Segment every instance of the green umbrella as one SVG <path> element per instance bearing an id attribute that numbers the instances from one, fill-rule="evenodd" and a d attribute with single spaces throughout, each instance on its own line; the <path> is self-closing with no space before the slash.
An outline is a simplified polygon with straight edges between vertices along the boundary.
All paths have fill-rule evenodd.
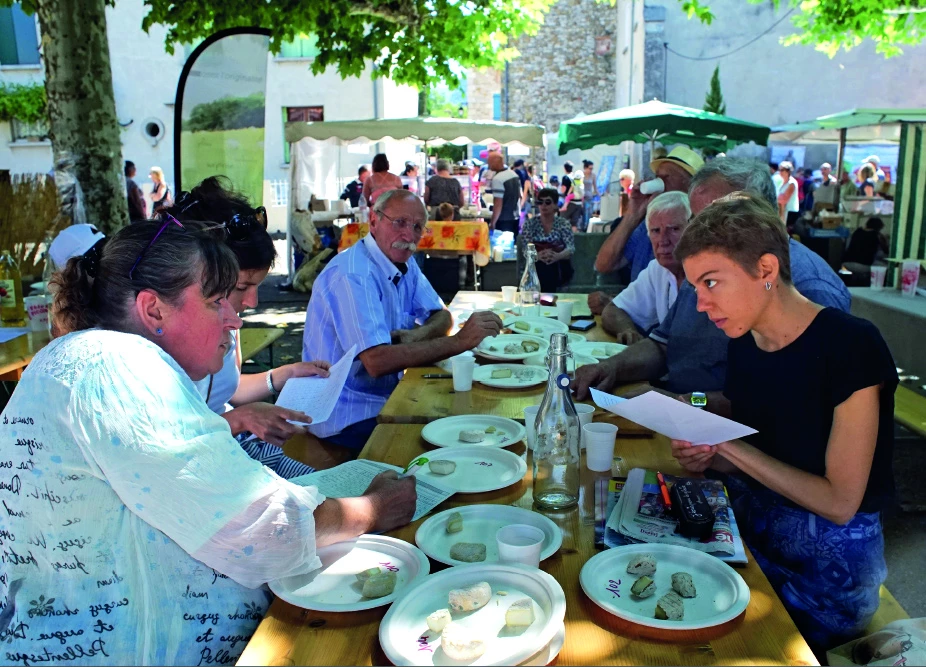
<path id="1" fill-rule="evenodd" d="M 559 127 L 559 154 L 564 154 L 573 148 L 586 149 L 603 144 L 615 145 L 625 141 L 642 143 L 659 141 L 665 145 L 685 144 L 693 148 L 709 148 L 721 151 L 728 150 L 733 144 L 753 141 L 760 145 L 766 145 L 770 131 L 768 127 L 697 109 L 664 103 L 656 100 L 642 104 L 616 109 L 563 122 Z"/>

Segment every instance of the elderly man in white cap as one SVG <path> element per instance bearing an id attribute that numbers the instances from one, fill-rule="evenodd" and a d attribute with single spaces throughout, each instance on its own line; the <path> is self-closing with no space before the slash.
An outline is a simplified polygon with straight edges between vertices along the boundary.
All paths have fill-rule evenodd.
<path id="1" fill-rule="evenodd" d="M 641 183 L 631 191 L 628 210 L 624 216 L 618 220 L 609 237 L 601 247 L 595 260 L 595 269 L 600 273 L 610 273 L 629 263 L 631 281 L 635 280 L 654 258 L 653 249 L 644 222 L 649 202 L 661 192 L 687 192 L 693 175 L 704 164 L 703 159 L 688 146 L 676 146 L 669 154 L 651 161 L 650 168 L 656 174 L 654 179 Z M 593 313 L 600 314 L 613 297 L 603 292 L 594 292 L 588 296 L 588 304 Z"/>
<path id="2" fill-rule="evenodd" d="M 862 163 L 871 163 L 875 170 L 875 174 L 878 182 L 881 182 L 885 180 L 885 173 L 880 167 L 880 160 L 879 156 L 875 155 L 869 155 Z"/>

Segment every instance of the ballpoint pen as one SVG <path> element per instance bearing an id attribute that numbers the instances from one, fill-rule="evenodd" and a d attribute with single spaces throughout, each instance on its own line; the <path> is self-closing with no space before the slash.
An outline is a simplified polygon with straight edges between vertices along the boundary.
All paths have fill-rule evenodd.
<path id="1" fill-rule="evenodd" d="M 400 480 L 413 475 L 419 468 L 428 463 L 429 459 L 423 456 L 415 459 L 408 464 L 403 472 L 399 476 Z"/>
<path id="2" fill-rule="evenodd" d="M 672 507 L 668 489 L 663 475 L 661 472 L 657 472 L 656 474 L 664 504 L 667 510 L 670 511 Z"/>

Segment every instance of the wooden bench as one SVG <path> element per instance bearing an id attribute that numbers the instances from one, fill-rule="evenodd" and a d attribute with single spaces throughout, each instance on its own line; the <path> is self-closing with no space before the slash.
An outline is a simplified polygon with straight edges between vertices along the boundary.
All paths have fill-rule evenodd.
<path id="1" fill-rule="evenodd" d="M 269 348 L 270 362 L 270 367 L 273 368 L 273 350 L 272 346 L 274 342 L 284 335 L 286 329 L 280 328 L 244 328 L 240 330 L 240 342 L 242 358 L 243 361 L 251 359 L 265 349 Z"/>
<path id="2" fill-rule="evenodd" d="M 905 386 L 898 386 L 895 393 L 895 410 L 894 414 L 895 420 L 908 429 L 922 437 L 926 438 L 926 398 Z"/>

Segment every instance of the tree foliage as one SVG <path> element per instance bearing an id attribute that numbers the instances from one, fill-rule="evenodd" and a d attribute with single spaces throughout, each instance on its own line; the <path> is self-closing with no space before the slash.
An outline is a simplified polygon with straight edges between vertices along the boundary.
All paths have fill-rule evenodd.
<path id="1" fill-rule="evenodd" d="M 7 84 L 0 82 L 0 121 L 9 121 L 14 118 L 27 123 L 32 123 L 46 118 L 46 110 L 47 100 L 44 86 L 40 84 Z"/>
<path id="2" fill-rule="evenodd" d="M 786 6 L 797 9 L 791 22 L 797 31 L 781 40 L 786 45 L 800 44 L 811 46 L 833 58 L 840 50 L 848 51 L 862 43 L 866 39 L 870 39 L 876 44 L 876 51 L 888 57 L 902 54 L 902 47 L 919 44 L 926 36 L 926 10 L 922 0 L 880 0 L 876 3 L 865 0 L 785 0 Z M 710 24 L 714 16 L 710 9 L 710 0 L 678 0 L 689 18 L 698 18 L 702 23 Z M 771 0 L 777 10 L 782 4 L 781 0 Z M 767 0 L 748 0 L 755 4 L 761 4 Z"/>
<path id="3" fill-rule="evenodd" d="M 460 113 L 461 105 L 455 104 L 444 90 L 432 85 L 430 88 L 428 95 L 426 112 L 428 116 L 446 118 L 465 118 L 467 115 L 467 108 L 463 106 L 463 114 Z"/>
<path id="4" fill-rule="evenodd" d="M 522 34 L 535 34 L 543 20 L 543 15 L 556 0 L 257 0 L 199 0 L 187 2 L 172 0 L 144 0 L 150 11 L 142 23 L 145 29 L 160 23 L 168 28 L 165 47 L 171 53 L 176 43 L 191 43 L 222 29 L 236 27 L 261 27 L 271 30 L 271 49 L 278 53 L 283 44 L 302 34 L 317 34 L 320 53 L 312 63 L 312 71 L 319 74 L 331 65 L 344 77 L 361 75 L 370 59 L 376 64 L 375 76 L 387 76 L 400 84 L 409 84 L 424 90 L 434 77 L 456 85 L 459 79 L 449 66 L 452 60 L 465 67 L 498 67 L 517 52 L 509 44 L 510 39 Z"/>
<path id="5" fill-rule="evenodd" d="M 227 96 L 211 102 L 198 104 L 192 109 L 189 119 L 184 122 L 183 129 L 195 132 L 200 131 L 231 130 L 252 127 L 264 127 L 265 121 L 265 99 L 263 94 L 255 94 L 247 97 L 235 97 Z"/>
<path id="6" fill-rule="evenodd" d="M 722 95 L 719 77 L 719 65 L 717 65 L 713 73 L 710 83 L 710 87 L 706 97 L 703 109 L 706 111 L 724 115 L 726 114 L 726 105 Z"/>

